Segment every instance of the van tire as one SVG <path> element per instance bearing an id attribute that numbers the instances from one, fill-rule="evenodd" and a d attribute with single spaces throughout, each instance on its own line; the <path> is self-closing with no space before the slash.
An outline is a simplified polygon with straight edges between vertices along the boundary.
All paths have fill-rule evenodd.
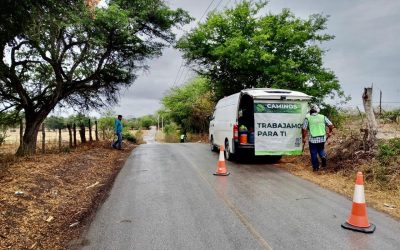
<path id="1" fill-rule="evenodd" d="M 225 142 L 225 149 L 224 153 L 225 155 L 225 159 L 229 161 L 232 161 L 234 157 L 234 153 L 233 155 L 230 151 L 229 145 L 229 141 L 227 139 Z"/>
<path id="2" fill-rule="evenodd" d="M 210 146 L 211 152 L 217 152 L 218 151 L 218 147 L 216 147 L 215 143 L 214 145 L 213 137 L 211 137 L 210 142 Z"/>

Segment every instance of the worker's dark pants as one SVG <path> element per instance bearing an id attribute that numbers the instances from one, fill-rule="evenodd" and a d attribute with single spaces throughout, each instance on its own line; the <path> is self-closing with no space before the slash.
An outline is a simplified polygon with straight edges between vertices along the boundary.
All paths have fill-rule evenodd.
<path id="1" fill-rule="evenodd" d="M 309 146 L 311 157 L 311 162 L 314 170 L 319 168 L 319 165 L 318 154 L 320 158 L 326 158 L 326 154 L 324 150 L 324 146 L 325 142 L 321 143 L 311 143 L 310 141 Z"/>
<path id="2" fill-rule="evenodd" d="M 116 135 L 117 135 L 117 139 L 113 144 L 113 148 L 120 149 L 121 149 L 122 145 L 122 134 L 121 132 L 117 132 Z"/>

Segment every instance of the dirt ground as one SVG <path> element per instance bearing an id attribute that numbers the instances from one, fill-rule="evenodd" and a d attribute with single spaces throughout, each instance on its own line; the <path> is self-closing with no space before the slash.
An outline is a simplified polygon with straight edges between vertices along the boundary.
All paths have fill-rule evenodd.
<path id="1" fill-rule="evenodd" d="M 79 242 L 71 243 L 71 240 L 77 239 L 84 229 L 97 207 L 105 198 L 117 174 L 135 146 L 131 144 L 125 143 L 125 149 L 120 151 L 111 149 L 109 142 L 105 141 L 82 145 L 68 153 L 37 155 L 32 157 L 20 158 L 9 157 L 8 161 L 14 161 L 9 164 L 0 163 L 0 249 L 59 249 L 74 248 Z"/>

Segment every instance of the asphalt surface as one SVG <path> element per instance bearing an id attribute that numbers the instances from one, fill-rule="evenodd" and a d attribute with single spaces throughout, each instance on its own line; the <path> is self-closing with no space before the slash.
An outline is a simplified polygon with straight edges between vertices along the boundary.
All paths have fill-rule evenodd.
<path id="1" fill-rule="evenodd" d="M 400 249 L 400 222 L 368 207 L 369 220 L 377 226 L 374 234 L 364 234 L 342 229 L 340 225 L 346 220 L 351 208 L 352 202 L 344 197 L 294 176 L 271 165 L 257 163 L 249 164 L 226 162 L 231 175 L 226 177 L 217 177 L 212 174 L 215 170 L 218 154 L 210 152 L 208 145 L 184 143 L 185 144 L 143 144 L 134 151 L 119 174 L 109 197 L 98 212 L 86 236 L 87 245 L 82 249 L 208 249 L 334 249 Z"/>

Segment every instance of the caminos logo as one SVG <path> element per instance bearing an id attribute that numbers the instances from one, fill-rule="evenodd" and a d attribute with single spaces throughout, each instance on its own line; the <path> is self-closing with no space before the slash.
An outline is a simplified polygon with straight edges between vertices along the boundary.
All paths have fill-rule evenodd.
<path id="1" fill-rule="evenodd" d="M 292 103 L 257 103 L 255 107 L 255 111 L 258 113 L 301 113 L 301 106 L 300 104 Z"/>

